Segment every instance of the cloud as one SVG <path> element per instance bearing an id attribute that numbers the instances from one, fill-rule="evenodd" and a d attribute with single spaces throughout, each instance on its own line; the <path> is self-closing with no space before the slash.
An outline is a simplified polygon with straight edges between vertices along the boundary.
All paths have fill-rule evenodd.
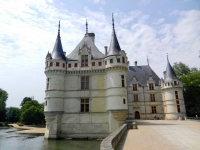
<path id="1" fill-rule="evenodd" d="M 93 0 L 94 3 L 98 3 L 105 4 L 106 3 L 105 0 Z"/>
<path id="2" fill-rule="evenodd" d="M 104 47 L 105 45 L 109 46 L 112 32 L 112 26 L 111 17 L 102 12 L 94 11 L 85 6 L 82 13 L 73 12 L 63 8 L 62 9 L 55 6 L 53 0 L 51 3 L 44 0 L 26 1 L 18 1 L 0 1 L 0 27 L 0 39 L 1 57 L 0 62 L 1 66 L 0 73 L 0 84 L 2 88 L 8 91 L 9 95 L 9 99 L 7 105 L 18 106 L 23 98 L 26 96 L 36 96 L 34 97 L 42 103 L 44 98 L 45 78 L 44 72 L 45 58 L 47 52 L 52 50 L 56 39 L 58 22 L 61 19 L 61 38 L 64 49 L 68 55 L 73 50 L 83 37 L 85 33 L 85 18 L 88 18 L 89 32 L 95 32 L 95 43 L 100 51 L 104 52 Z M 166 53 L 169 53 L 169 57 L 171 64 L 181 61 L 191 67 L 200 67 L 198 62 L 199 60 L 198 55 L 200 44 L 200 25 L 200 18 L 199 20 L 200 11 L 196 10 L 190 10 L 188 11 L 176 11 L 170 13 L 171 17 L 176 16 L 176 21 L 173 23 L 166 23 L 165 19 L 161 18 L 154 22 L 148 24 L 150 16 L 141 11 L 132 11 L 127 13 L 119 12 L 115 14 L 115 26 L 116 32 L 121 48 L 126 51 L 130 64 L 133 65 L 134 61 L 138 61 L 138 65 L 147 65 L 146 57 L 149 55 L 150 65 L 159 76 L 162 77 L 162 73 L 165 69 L 166 65 Z"/>
<path id="3" fill-rule="evenodd" d="M 166 20 L 163 18 L 158 19 L 157 21 L 153 22 L 153 24 L 158 25 L 164 22 Z"/>

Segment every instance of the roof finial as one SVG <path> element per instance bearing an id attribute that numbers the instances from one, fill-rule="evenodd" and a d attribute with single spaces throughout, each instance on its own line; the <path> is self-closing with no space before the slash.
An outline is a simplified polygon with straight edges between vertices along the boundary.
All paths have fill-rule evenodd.
<path id="1" fill-rule="evenodd" d="M 86 35 L 88 32 L 88 27 L 87 18 L 86 21 Z"/>
<path id="2" fill-rule="evenodd" d="M 167 55 L 167 61 L 169 61 L 168 58 L 168 52 Z"/>
<path id="3" fill-rule="evenodd" d="M 113 12 L 112 14 L 112 19 L 113 31 L 114 29 L 114 21 Z"/>
<path id="4" fill-rule="evenodd" d="M 147 61 L 149 67 L 149 60 L 147 55 Z"/>
<path id="5" fill-rule="evenodd" d="M 58 30 L 58 34 L 60 34 L 60 19 L 59 21 Z"/>

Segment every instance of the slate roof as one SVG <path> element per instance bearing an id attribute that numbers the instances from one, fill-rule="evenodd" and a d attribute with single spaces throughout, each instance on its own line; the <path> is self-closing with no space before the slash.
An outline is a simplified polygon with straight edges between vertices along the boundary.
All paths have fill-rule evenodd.
<path id="1" fill-rule="evenodd" d="M 70 59 L 73 60 L 78 60 L 79 54 L 79 48 L 83 48 L 81 47 L 85 44 L 87 44 L 88 47 L 91 48 L 91 53 L 93 57 L 93 59 L 104 58 L 104 54 L 98 50 L 98 49 L 95 44 L 92 40 L 92 37 L 94 37 L 94 33 L 89 33 L 87 34 L 86 34 L 79 44 L 76 47 L 67 57 L 70 61 Z"/>
<path id="2" fill-rule="evenodd" d="M 66 60 L 66 58 L 63 52 L 62 43 L 61 44 L 60 30 L 60 23 L 59 21 L 59 25 L 57 38 L 52 52 L 52 58 L 55 59 L 59 59 Z"/>
<path id="3" fill-rule="evenodd" d="M 126 79 L 127 85 L 131 85 L 130 82 L 132 81 L 133 77 L 137 78 L 138 82 L 139 85 L 142 86 L 147 86 L 147 81 L 149 78 L 149 76 L 151 76 L 155 82 L 155 85 L 159 86 L 157 85 L 159 85 L 159 81 L 160 79 L 157 75 L 151 68 L 150 66 L 146 65 L 144 66 L 129 66 L 129 69 L 126 75 Z"/>
<path id="4" fill-rule="evenodd" d="M 112 55 L 118 55 L 121 50 L 117 37 L 115 32 L 114 25 L 114 19 L 112 15 L 113 27 L 113 31 L 110 44 L 108 54 L 107 52 L 107 56 Z"/>
<path id="5" fill-rule="evenodd" d="M 168 56 L 167 59 L 167 64 L 166 71 L 164 73 L 164 82 L 172 82 L 175 77 L 176 79 L 176 74 L 175 74 L 171 65 L 168 59 Z"/>

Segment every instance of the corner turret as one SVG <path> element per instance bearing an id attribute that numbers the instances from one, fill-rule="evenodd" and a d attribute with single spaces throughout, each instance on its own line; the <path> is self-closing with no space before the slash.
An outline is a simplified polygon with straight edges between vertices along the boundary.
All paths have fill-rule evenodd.
<path id="1" fill-rule="evenodd" d="M 164 80 L 161 80 L 161 87 L 163 99 L 163 104 L 165 116 L 165 119 L 170 120 L 174 120 L 182 118 L 185 116 L 186 116 L 186 112 L 185 107 L 183 93 L 183 86 L 181 81 L 177 78 L 169 61 L 168 56 L 167 57 L 167 64 L 166 71 L 164 71 Z"/>
<path id="2" fill-rule="evenodd" d="M 57 37 L 52 54 L 48 52 L 46 58 L 46 65 L 45 69 L 46 79 L 45 102 L 44 111 L 45 116 L 46 124 L 45 138 L 59 138 L 60 134 L 61 118 L 64 111 L 64 95 L 65 85 L 66 65 L 66 58 L 64 54 L 61 42 L 60 35 L 60 20 L 59 22 L 58 33 Z"/>
<path id="3" fill-rule="evenodd" d="M 115 32 L 114 27 L 114 20 L 112 16 L 113 26 L 113 33 L 108 53 L 107 52 L 107 47 L 106 50 L 107 55 L 104 60 L 105 61 L 106 73 L 106 89 L 107 89 L 106 93 L 107 107 L 106 109 L 109 114 L 109 132 L 112 132 L 117 129 L 124 123 L 125 123 L 125 119 L 128 113 L 127 100 L 127 95 L 126 78 L 126 74 L 128 70 L 128 63 L 125 51 L 120 48 Z"/>

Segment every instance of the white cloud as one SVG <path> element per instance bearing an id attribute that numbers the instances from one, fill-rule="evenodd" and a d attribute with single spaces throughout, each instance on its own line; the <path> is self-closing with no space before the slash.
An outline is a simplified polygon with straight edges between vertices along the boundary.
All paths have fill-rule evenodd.
<path id="1" fill-rule="evenodd" d="M 111 37 L 112 27 L 111 16 L 106 16 L 103 12 L 93 11 L 86 7 L 85 7 L 81 15 L 77 13 L 64 9 L 58 9 L 51 3 L 47 2 L 44 0 L 39 0 L 35 1 L 0 1 L 0 41 L 1 57 L 0 62 L 1 66 L 0 73 L 0 82 L 1 88 L 7 90 L 9 94 L 7 105 L 18 106 L 23 98 L 26 96 L 35 96 L 35 98 L 43 103 L 45 83 L 44 66 L 46 53 L 52 50 L 56 39 L 58 20 L 61 20 L 61 36 L 63 47 L 67 54 L 71 52 L 84 36 L 85 30 L 85 18 L 88 18 L 89 28 L 89 32 L 94 32 L 96 36 L 95 42 L 98 48 L 104 53 L 104 45 L 109 46 Z M 174 15 L 179 16 L 175 23 L 168 24 L 164 22 L 164 18 L 160 18 L 157 22 L 156 27 L 152 27 L 152 23 L 147 25 L 147 21 L 150 16 L 140 11 L 132 11 L 126 14 L 121 12 L 115 14 L 115 27 L 117 35 L 121 48 L 127 52 L 127 56 L 132 66 L 137 59 L 139 65 L 147 65 L 146 58 L 149 55 L 150 65 L 161 78 L 166 66 L 166 53 L 169 53 L 169 58 L 171 63 L 181 61 L 191 67 L 196 67 L 200 68 L 198 55 L 200 44 L 200 25 L 200 18 L 199 20 L 200 11 L 194 10 L 188 11 L 178 11 L 171 13 L 171 18 Z M 128 24 L 131 28 L 127 28 Z"/>
<path id="2" fill-rule="evenodd" d="M 166 20 L 163 18 L 158 19 L 157 21 L 153 22 L 153 24 L 158 25 L 164 22 Z"/>
<path id="3" fill-rule="evenodd" d="M 94 3 L 98 3 L 105 4 L 106 3 L 105 0 L 93 0 Z"/>

